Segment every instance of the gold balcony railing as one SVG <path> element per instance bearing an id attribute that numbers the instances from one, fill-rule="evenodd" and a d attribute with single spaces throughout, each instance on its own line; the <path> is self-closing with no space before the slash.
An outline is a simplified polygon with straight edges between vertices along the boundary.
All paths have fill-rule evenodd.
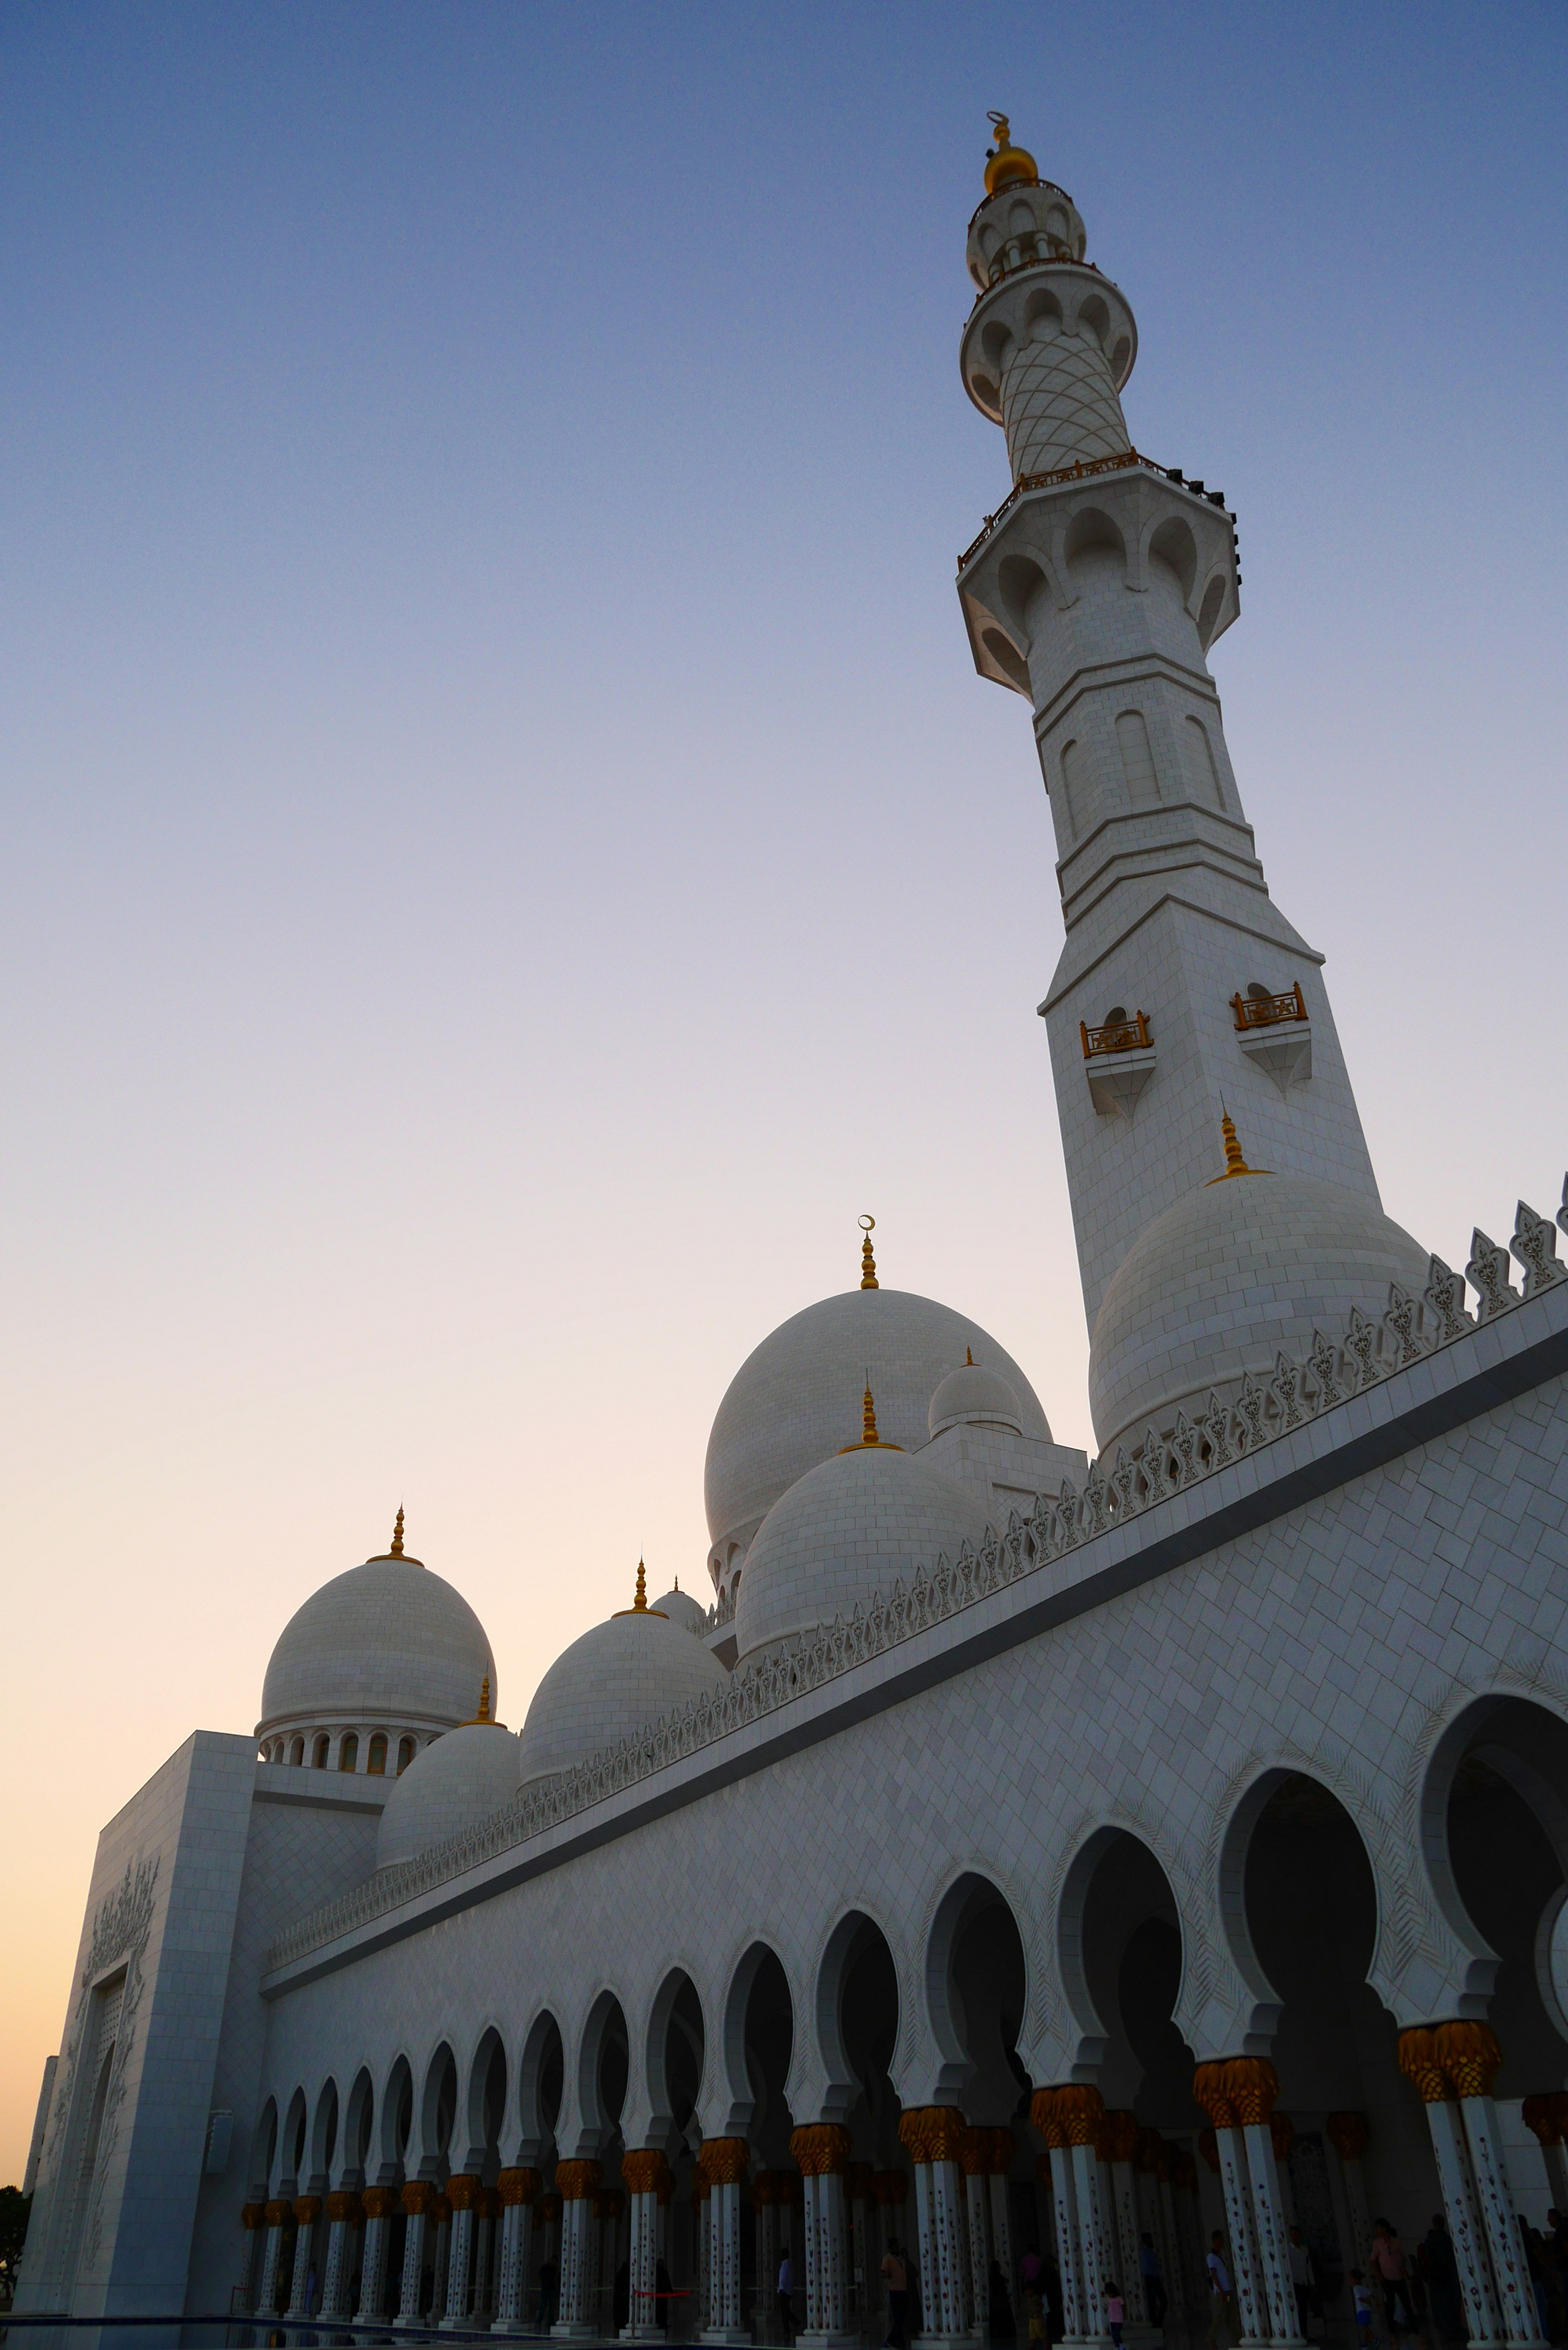
<path id="1" fill-rule="evenodd" d="M 958 558 L 958 572 L 961 573 L 1020 498 L 1030 493 L 1134 467 L 1142 467 L 1226 513 L 1234 531 L 1235 516 L 1225 510 L 1223 492 L 1209 492 L 1201 482 L 1187 482 L 1179 468 L 1168 468 L 1131 448 L 1127 451 L 1049 471 L 1020 475 L 1008 496 L 994 513 L 986 516 L 979 535 Z"/>
<path id="2" fill-rule="evenodd" d="M 1252 1028 L 1264 1027 L 1285 1022 L 1306 1021 L 1309 1016 L 1298 982 L 1291 991 L 1272 995 L 1243 995 L 1239 993 L 1231 998 L 1236 1031 L 1241 1033 Z"/>
<path id="3" fill-rule="evenodd" d="M 1139 1010 L 1133 1018 L 1111 1022 L 1094 1028 L 1079 1023 L 1084 1058 L 1148 1048 L 1151 1041 L 1147 1014 Z"/>

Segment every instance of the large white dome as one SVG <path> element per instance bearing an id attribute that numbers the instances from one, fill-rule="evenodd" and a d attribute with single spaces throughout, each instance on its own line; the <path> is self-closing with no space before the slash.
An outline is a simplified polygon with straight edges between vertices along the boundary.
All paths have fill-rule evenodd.
<path id="1" fill-rule="evenodd" d="M 1386 1308 L 1391 1281 L 1419 1297 L 1428 1277 L 1429 1259 L 1414 1239 L 1362 1194 L 1302 1174 L 1253 1172 L 1204 1185 L 1186 1195 L 1144 1230 L 1114 1275 L 1102 1300 L 1091 1342 L 1089 1400 L 1102 1453 L 1120 1441 L 1139 1441 L 1148 1423 L 1167 1433 L 1179 1409 L 1201 1412 L 1211 1388 L 1228 1397 L 1247 1372 L 1261 1383 L 1273 1373 L 1279 1351 L 1300 1356 L 1310 1350 L 1314 1327 L 1337 1339 L 1354 1306 L 1374 1318 Z"/>
<path id="2" fill-rule="evenodd" d="M 519 1741 L 503 1726 L 493 1722 L 470 1722 L 438 1738 L 398 1777 L 388 1796 L 378 1828 L 377 1867 L 406 1860 L 483 1819 L 517 1794 L 519 1784 Z"/>
<path id="3" fill-rule="evenodd" d="M 557 1774 L 728 1681 L 729 1673 L 685 1626 L 643 1607 L 620 1614 L 586 1632 L 556 1659 L 537 1687 L 520 1736 L 520 1780 L 524 1785 Z"/>
<path id="4" fill-rule="evenodd" d="M 888 1596 L 897 1578 L 909 1585 L 919 1563 L 934 1569 L 940 1553 L 952 1560 L 965 1539 L 978 1545 L 986 1528 L 980 1503 L 963 1486 L 910 1454 L 879 1444 L 855 1448 L 816 1466 L 798 1480 L 767 1514 L 747 1554 L 736 1601 L 737 1663 L 867 1602 L 877 1590 Z M 877 1419 L 881 1429 L 882 1404 L 877 1396 Z"/>
<path id="5" fill-rule="evenodd" d="M 452 1726 L 473 1718 L 485 1676 L 496 1690 L 495 1664 L 483 1627 L 469 1605 L 452 1586 L 411 1558 L 388 1555 L 369 1560 L 328 1581 L 298 1608 L 277 1639 L 266 1670 L 257 1736 L 296 1723 L 352 1720 Z"/>
<path id="6" fill-rule="evenodd" d="M 732 1547 L 742 1552 L 768 1511 L 806 1471 L 834 1456 L 858 1425 L 861 1392 L 869 1378 L 883 1440 L 909 1449 L 926 1443 L 930 1399 L 943 1378 L 964 1363 L 967 1349 L 1012 1389 L 1024 1435 L 1050 1441 L 1047 1418 L 1023 1370 L 1003 1348 L 972 1320 L 945 1305 L 915 1294 L 878 1287 L 828 1297 L 795 1315 L 765 1338 L 736 1373 L 714 1417 L 705 1461 L 705 1502 L 715 1564 L 727 1574 Z"/>

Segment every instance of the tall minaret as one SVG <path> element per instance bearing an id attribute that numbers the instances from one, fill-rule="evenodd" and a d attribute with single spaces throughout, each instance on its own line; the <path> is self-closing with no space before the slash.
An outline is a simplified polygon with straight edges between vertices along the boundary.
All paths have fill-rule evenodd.
<path id="1" fill-rule="evenodd" d="M 961 369 L 971 400 L 1005 432 L 1014 487 L 959 566 L 958 589 L 979 671 L 1031 700 L 1039 756 L 1054 820 L 1065 944 L 1044 1003 L 1086 1311 L 1092 1329 L 1105 1285 L 1140 1230 L 1179 1197 L 1219 1172 L 1221 1106 L 1233 1116 L 1252 1165 L 1319 1176 L 1377 1201 L 1376 1185 L 1322 979 L 1322 959 L 1272 906 L 1229 757 L 1207 650 L 1240 610 L 1234 519 L 1221 495 L 1134 453 L 1119 400 L 1137 357 L 1137 327 L 1126 297 L 1085 255 L 1085 225 L 1073 203 L 1009 138 L 1006 118 L 992 117 L 999 133 L 966 251 L 978 295 L 961 339 Z"/>

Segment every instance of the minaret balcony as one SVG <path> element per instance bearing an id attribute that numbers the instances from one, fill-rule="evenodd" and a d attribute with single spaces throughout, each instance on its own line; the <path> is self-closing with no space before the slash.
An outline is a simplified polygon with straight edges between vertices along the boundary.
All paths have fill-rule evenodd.
<path id="1" fill-rule="evenodd" d="M 1098 1115 L 1133 1120 L 1138 1101 L 1155 1070 L 1157 1061 L 1147 1014 L 1140 1010 L 1129 1017 L 1118 1005 L 1101 1024 L 1092 1028 L 1080 1020 L 1081 1044 L 1091 1099 Z"/>
<path id="2" fill-rule="evenodd" d="M 1293 1085 L 1309 1079 L 1312 1073 L 1312 1028 L 1300 982 L 1282 992 L 1272 992 L 1255 981 L 1231 999 L 1240 1051 L 1275 1083 L 1282 1098 L 1288 1098 Z"/>

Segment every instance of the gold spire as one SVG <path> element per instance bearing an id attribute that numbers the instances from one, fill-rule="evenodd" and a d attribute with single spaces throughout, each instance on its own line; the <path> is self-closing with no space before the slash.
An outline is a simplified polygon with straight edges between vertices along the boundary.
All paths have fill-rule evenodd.
<path id="1" fill-rule="evenodd" d="M 988 150 L 985 185 L 987 197 L 995 196 L 1002 187 L 1018 182 L 1032 183 L 1038 180 L 1038 170 L 1033 155 L 1012 144 L 1008 116 L 992 109 L 987 116 L 994 130 L 996 147 Z"/>
<path id="2" fill-rule="evenodd" d="M 478 1710 L 471 1721 L 461 1726 L 497 1726 L 492 1710 L 490 1676 L 486 1673 L 483 1678 Z"/>
<path id="3" fill-rule="evenodd" d="M 974 1367 L 971 1348 L 966 1344 L 966 1368 Z"/>
<path id="4" fill-rule="evenodd" d="M 1250 1167 L 1245 1160 L 1234 1124 L 1222 1106 L 1221 1124 L 1226 1163 L 1222 1174 L 1210 1180 L 1210 1184 L 1236 1178 L 1269 1172 Z"/>
<path id="5" fill-rule="evenodd" d="M 862 1404 L 863 1431 L 861 1440 L 840 1449 L 841 1455 L 857 1450 L 875 1448 L 890 1451 L 900 1451 L 904 1449 L 880 1438 L 877 1430 L 874 1400 L 867 1372 Z"/>
<path id="6" fill-rule="evenodd" d="M 864 1235 L 862 1250 L 862 1278 L 859 1285 L 862 1290 L 875 1290 L 879 1287 L 870 1234 L 875 1228 L 876 1220 L 873 1215 L 863 1214 L 857 1220 Z"/>
<path id="7" fill-rule="evenodd" d="M 648 1604 L 646 1590 L 646 1573 L 644 1561 L 639 1556 L 632 1608 L 614 1612 L 618 1617 L 643 1614 L 667 1620 L 661 1609 L 650 1608 Z"/>
<path id="8" fill-rule="evenodd" d="M 401 1558 L 404 1555 L 404 1511 L 400 1504 L 397 1512 L 389 1556 Z"/>

